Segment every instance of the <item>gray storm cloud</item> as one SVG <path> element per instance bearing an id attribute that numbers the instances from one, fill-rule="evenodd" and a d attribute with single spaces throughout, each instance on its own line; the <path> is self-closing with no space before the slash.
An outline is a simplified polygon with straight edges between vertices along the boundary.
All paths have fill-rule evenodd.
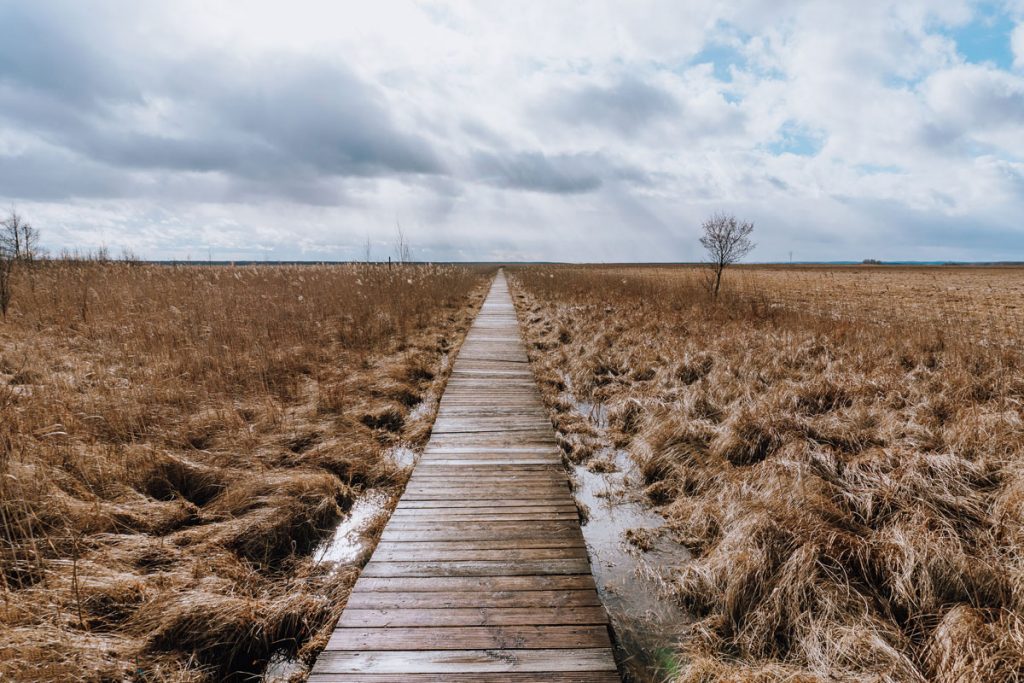
<path id="1" fill-rule="evenodd" d="M 670 93 L 634 77 L 624 77 L 609 85 L 589 85 L 552 95 L 548 110 L 570 124 L 596 126 L 624 135 L 632 135 L 658 119 L 680 114 L 682 108 Z"/>

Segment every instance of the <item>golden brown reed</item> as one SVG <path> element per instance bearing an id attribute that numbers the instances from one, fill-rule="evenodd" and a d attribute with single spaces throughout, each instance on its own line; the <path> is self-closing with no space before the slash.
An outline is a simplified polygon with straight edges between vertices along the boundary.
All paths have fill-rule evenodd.
<path id="1" fill-rule="evenodd" d="M 446 379 L 445 355 L 456 350 L 483 295 L 485 270 L 442 266 L 284 266 L 210 267 L 55 261 L 20 269 L 11 313 L 0 328 L 0 680 L 220 680 L 258 670 L 274 650 L 310 660 L 337 616 L 357 573 L 357 565 L 330 571 L 310 556 L 364 488 L 400 486 L 402 477 L 382 452 L 397 443 L 423 444 L 433 419 L 433 410 L 409 411 L 421 401 L 436 402 Z"/>
<path id="2" fill-rule="evenodd" d="M 717 304 L 708 298 L 699 270 L 680 268 L 537 267 L 513 270 L 511 280 L 534 364 L 568 457 L 581 462 L 610 443 L 630 450 L 644 477 L 645 492 L 667 518 L 670 533 L 693 551 L 694 560 L 669 569 L 675 595 L 695 616 L 679 646 L 678 681 L 1007 681 L 1024 679 L 1024 365 L 1013 317 L 1000 312 L 1021 280 L 1021 270 L 928 269 L 758 270 L 726 274 L 728 290 Z M 608 434 L 570 410 L 565 391 L 608 408 Z M 961 302 L 957 310 L 945 298 L 949 281 L 957 281 L 962 301 L 989 300 L 988 308 Z"/>

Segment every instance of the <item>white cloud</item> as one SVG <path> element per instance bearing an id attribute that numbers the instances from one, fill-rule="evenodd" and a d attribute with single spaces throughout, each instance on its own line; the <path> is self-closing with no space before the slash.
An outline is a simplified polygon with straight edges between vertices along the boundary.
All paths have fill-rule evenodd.
<path id="1" fill-rule="evenodd" d="M 1024 23 L 1020 23 L 1014 30 L 1011 35 L 1011 46 L 1014 57 L 1014 67 L 1018 69 L 1024 69 Z"/>
<path id="2" fill-rule="evenodd" d="M 964 258 L 1024 258 L 1024 236 L 1005 232 L 1024 210 L 1022 76 L 988 66 L 964 65 L 948 27 L 966 25 L 981 8 L 968 0 L 848 3 L 765 0 L 676 2 L 668 0 L 473 4 L 392 0 L 358 5 L 311 0 L 246 2 L 183 0 L 172 7 L 110 0 L 85 7 L 73 2 L 0 6 L 0 194 L 32 211 L 53 245 L 125 245 L 152 257 L 195 254 L 294 256 L 344 258 L 358 255 L 368 233 L 383 251 L 398 216 L 426 258 L 687 259 L 696 257 L 694 232 L 705 212 L 724 207 L 750 216 L 759 222 L 759 259 L 781 258 L 791 249 L 806 258 L 855 258 L 880 252 L 871 245 L 900 244 L 908 259 L 961 250 Z M 912 241 L 930 223 L 943 226 L 938 247 Z M 1024 59 L 1024 30 L 1012 34 L 1018 69 Z M 1004 243 L 974 239 L 981 229 L 1008 237 Z"/>

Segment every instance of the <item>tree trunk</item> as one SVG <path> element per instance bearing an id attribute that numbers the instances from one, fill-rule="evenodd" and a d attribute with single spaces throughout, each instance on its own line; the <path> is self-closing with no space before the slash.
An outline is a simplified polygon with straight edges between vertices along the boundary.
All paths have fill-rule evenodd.
<path id="1" fill-rule="evenodd" d="M 714 298 L 718 299 L 717 298 L 719 293 L 720 283 L 724 267 L 720 263 L 717 268 L 716 273 L 714 289 Z"/>

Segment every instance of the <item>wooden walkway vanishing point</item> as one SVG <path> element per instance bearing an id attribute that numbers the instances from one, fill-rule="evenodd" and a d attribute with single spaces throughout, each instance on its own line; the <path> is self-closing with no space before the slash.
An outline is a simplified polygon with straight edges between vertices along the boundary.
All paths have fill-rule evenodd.
<path id="1" fill-rule="evenodd" d="M 451 681 L 487 681 L 603 683 L 619 682 L 604 610 L 596 592 L 577 513 L 552 429 L 529 367 L 505 277 L 500 271 L 455 363 L 429 441 L 371 559 L 362 572 L 327 647 L 318 658 L 310 679 L 312 683 Z"/>

